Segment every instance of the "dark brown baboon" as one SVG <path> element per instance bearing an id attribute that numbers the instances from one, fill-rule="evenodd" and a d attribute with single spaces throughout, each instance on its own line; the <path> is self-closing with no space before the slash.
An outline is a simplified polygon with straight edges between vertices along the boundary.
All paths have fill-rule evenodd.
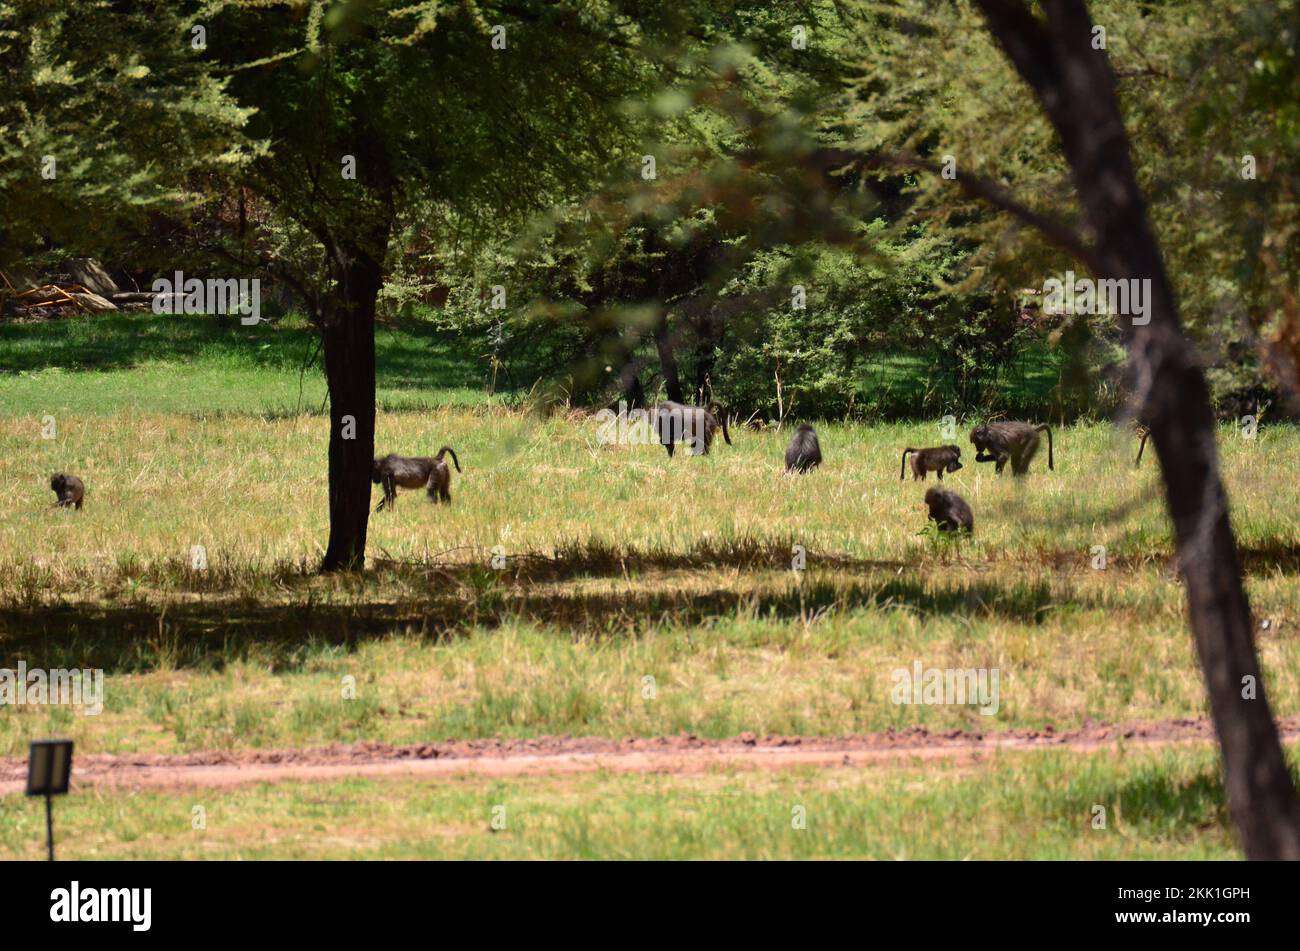
<path id="1" fill-rule="evenodd" d="M 57 499 L 54 505 L 60 507 L 74 506 L 79 511 L 83 506 L 83 500 L 85 489 L 83 481 L 77 477 L 60 473 L 52 476 L 49 487 L 55 492 Z"/>
<path id="2" fill-rule="evenodd" d="M 803 473 L 821 464 L 822 458 L 818 437 L 812 425 L 804 424 L 798 427 L 785 453 L 785 465 L 787 472 L 794 471 Z"/>
<path id="3" fill-rule="evenodd" d="M 450 454 L 458 472 L 462 471 L 456 453 L 449 446 L 443 446 L 435 457 L 404 457 L 392 454 L 374 460 L 372 467 L 372 482 L 383 485 L 383 497 L 375 511 L 380 511 L 395 504 L 397 486 L 412 489 L 425 487 L 430 501 L 450 502 L 450 469 L 444 460 L 444 454 Z"/>
<path id="4" fill-rule="evenodd" d="M 1140 440 L 1139 450 L 1135 462 L 1135 466 L 1139 466 L 1145 446 L 1150 434 L 1150 430 L 1146 426 L 1139 425 L 1137 428 L 1137 434 Z"/>
<path id="5" fill-rule="evenodd" d="M 655 432 L 661 444 L 665 446 L 671 459 L 674 454 L 674 443 L 679 442 L 690 444 L 693 455 L 708 454 L 716 431 L 721 427 L 727 444 L 731 445 L 725 413 L 722 413 L 717 403 L 711 403 L 708 407 L 688 406 L 667 400 L 655 408 L 653 418 Z"/>
<path id="6" fill-rule="evenodd" d="M 940 531 L 951 532 L 962 530 L 973 533 L 973 514 L 967 502 L 957 493 L 938 487 L 932 487 L 926 492 L 925 502 L 929 510 L 929 518 L 935 521 Z"/>
<path id="7" fill-rule="evenodd" d="M 1039 433 L 1046 431 L 1049 445 L 1049 470 L 1054 470 L 1054 461 L 1051 429 L 1045 424 L 1036 426 L 1028 423 L 1017 421 L 1000 421 L 979 426 L 972 430 L 970 439 L 977 449 L 976 462 L 996 462 L 996 473 L 1001 474 L 1008 460 L 1012 463 L 1013 472 L 1016 476 L 1027 474 L 1031 462 L 1039 449 L 1040 441 Z"/>
<path id="8" fill-rule="evenodd" d="M 914 479 L 925 480 L 928 471 L 936 472 L 939 480 L 943 479 L 944 472 L 955 472 L 963 467 L 960 461 L 960 448 L 954 444 L 945 446 L 919 449 L 908 447 L 903 452 L 900 473 L 900 481 L 905 477 L 908 455 L 913 453 L 912 464 Z"/>

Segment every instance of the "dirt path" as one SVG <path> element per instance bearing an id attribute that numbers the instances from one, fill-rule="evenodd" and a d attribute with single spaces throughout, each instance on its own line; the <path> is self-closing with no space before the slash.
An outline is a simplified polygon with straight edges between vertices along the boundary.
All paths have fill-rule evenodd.
<path id="1" fill-rule="evenodd" d="M 1211 723 L 1204 718 L 1115 725 L 1096 725 L 1068 731 L 945 732 L 937 735 L 922 728 L 840 737 L 741 736 L 724 740 L 708 740 L 689 735 L 625 739 L 551 737 L 523 740 L 474 740 L 406 746 L 372 743 L 285 750 L 214 751 L 172 756 L 92 754 L 75 758 L 73 785 L 142 788 L 225 787 L 257 782 L 325 781 L 354 777 L 439 777 L 465 774 L 502 777 L 590 772 L 690 774 L 721 768 L 778 769 L 801 766 L 817 767 L 887 765 L 934 759 L 974 761 L 999 751 L 1052 750 L 1093 751 L 1123 743 L 1144 748 L 1213 742 Z M 0 795 L 22 792 L 26 771 L 25 761 L 0 759 Z M 1285 742 L 1300 741 L 1300 716 L 1278 721 Z"/>

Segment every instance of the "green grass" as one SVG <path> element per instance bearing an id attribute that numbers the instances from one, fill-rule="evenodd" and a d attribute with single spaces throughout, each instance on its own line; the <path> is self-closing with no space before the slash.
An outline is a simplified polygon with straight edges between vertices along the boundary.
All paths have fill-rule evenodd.
<path id="1" fill-rule="evenodd" d="M 95 718 L 64 708 L 0 707 L 0 756 L 20 756 L 29 738 L 70 735 L 83 753 L 267 748 L 365 740 L 405 742 L 496 736 L 791 733 L 831 735 L 909 726 L 981 730 L 1196 716 L 1206 711 L 1154 464 L 1133 469 L 1134 439 L 1101 424 L 1056 429 L 1056 468 L 1018 481 L 973 463 L 945 481 L 973 505 L 976 537 L 945 546 L 924 535 L 923 487 L 897 477 L 902 446 L 942 443 L 938 422 L 819 425 L 826 465 L 796 479 L 780 474 L 787 432 L 738 430 L 708 458 L 668 457 L 655 445 L 600 445 L 593 416 L 574 412 L 541 420 L 484 399 L 472 347 L 407 324 L 381 333 L 378 450 L 423 453 L 449 442 L 465 464 L 446 507 L 403 491 L 394 510 L 371 517 L 368 571 L 350 577 L 315 574 L 327 528 L 320 370 L 307 370 L 299 413 L 299 372 L 314 342 L 294 321 L 251 328 L 145 314 L 0 327 L 0 483 L 0 657 L 5 665 L 104 668 L 107 709 Z M 352 836 L 302 823 L 297 796 L 338 799 L 345 819 L 375 798 L 376 784 L 242 790 L 213 800 L 247 818 L 264 802 L 275 828 L 265 844 L 240 821 L 204 841 L 148 824 L 172 808 L 161 795 L 85 794 L 84 829 L 120 806 L 98 841 L 104 855 L 237 854 L 633 854 L 641 842 L 652 855 L 1223 855 L 1231 849 L 1218 819 L 1157 829 L 1160 802 L 1179 817 L 1188 783 L 1204 805 L 1207 763 L 1161 759 L 1143 767 L 1141 783 L 1158 788 L 1149 827 L 1127 838 L 1077 838 L 1058 766 L 1010 765 L 908 781 L 943 786 L 932 810 L 897 816 L 895 781 L 831 772 L 807 781 L 825 792 L 831 831 L 786 842 L 770 824 L 795 780 L 742 774 L 702 786 L 646 776 L 513 784 L 540 817 L 529 842 L 482 836 L 473 818 L 407 783 L 383 786 L 384 827 Z M 1300 428 L 1277 424 L 1248 441 L 1228 427 L 1219 431 L 1223 467 L 1254 610 L 1271 624 L 1257 636 L 1275 714 L 1300 714 L 1300 485 L 1281 461 L 1300 455 Z M 898 706 L 889 701 L 891 671 L 919 660 L 927 667 L 998 667 L 1002 676 L 999 714 L 984 718 L 966 706 Z M 89 486 L 84 512 L 53 510 L 47 479 L 57 469 L 81 474 Z M 1006 822 L 985 840 L 950 833 L 970 796 Z M 429 819 L 469 831 L 407 843 L 402 824 Z M 735 799 L 726 789 L 752 793 L 733 817 L 698 815 Z M 854 824 L 879 820 L 895 832 L 874 838 Z M 1107 571 L 1088 564 L 1095 545 L 1107 546 Z M 807 571 L 790 570 L 794 545 L 807 550 Z M 340 682 L 355 676 L 358 698 L 344 702 Z M 208 568 L 191 567 L 192 545 L 205 547 Z M 42 439 L 43 416 L 55 417 L 57 438 Z M 466 779 L 466 802 L 491 794 Z M 507 556 L 503 571 L 489 567 L 494 547 Z M 641 696 L 645 676 L 657 684 L 652 702 Z"/>
<path id="2" fill-rule="evenodd" d="M 98 415 L 132 411 L 208 416 L 233 413 L 275 416 L 319 411 L 326 396 L 314 331 L 299 317 L 248 327 L 207 317 L 123 313 L 28 323 L 0 322 L 0 408 L 6 414 Z M 475 344 L 437 332 L 427 323 L 410 319 L 380 326 L 376 339 L 380 407 L 397 409 L 484 403 L 485 362 L 476 354 Z"/>
<path id="3" fill-rule="evenodd" d="M 65 859 L 285 859 L 290 858 L 435 859 L 690 859 L 694 858 L 771 859 L 1236 859 L 1214 757 L 1206 750 L 1121 751 L 1090 754 L 998 754 L 977 767 L 940 762 L 879 768 L 799 769 L 774 773 L 738 770 L 679 776 L 590 774 L 503 779 L 467 776 L 438 780 L 352 780 L 158 792 L 96 789 L 77 792 L 58 803 L 59 856 Z M 14 794 L 0 799 L 0 857 L 43 858 L 43 815 L 38 802 Z M 1105 829 L 1092 827 L 1096 805 L 1105 808 Z M 504 817 L 505 829 L 492 829 L 493 816 Z M 202 814 L 207 828 L 194 829 L 194 816 Z"/>

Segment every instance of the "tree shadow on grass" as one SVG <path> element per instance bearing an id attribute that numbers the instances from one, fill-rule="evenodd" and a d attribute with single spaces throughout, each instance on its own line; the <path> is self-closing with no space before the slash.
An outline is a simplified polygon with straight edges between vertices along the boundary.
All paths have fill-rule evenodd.
<path id="1" fill-rule="evenodd" d="M 193 364 L 204 359 L 219 363 L 297 372 L 307 363 L 320 374 L 316 331 L 299 319 L 245 327 L 233 316 L 223 322 L 213 315 L 157 315 L 150 312 L 123 312 L 24 322 L 0 322 L 0 367 L 4 373 L 33 372 L 56 367 L 76 371 L 124 370 L 148 362 Z M 388 390 L 478 388 L 483 385 L 483 365 L 471 342 L 415 318 L 380 325 L 376 334 L 377 378 L 381 387 Z"/>
<path id="2" fill-rule="evenodd" d="M 41 668 L 100 668 L 113 673 L 148 671 L 160 667 L 219 669 L 233 661 L 252 658 L 274 670 L 298 669 L 314 651 L 328 645 L 352 650 L 362 643 L 392 636 L 418 637 L 438 641 L 516 621 L 548 626 L 566 637 L 635 637 L 648 630 L 696 625 L 713 619 L 743 616 L 779 622 L 810 620 L 823 613 L 873 609 L 904 610 L 925 614 L 999 619 L 1038 624 L 1056 602 L 1047 584 L 975 582 L 932 586 L 920 579 L 882 578 L 827 579 L 778 589 L 739 590 L 719 587 L 693 592 L 669 585 L 661 589 L 606 592 L 522 589 L 487 569 L 473 568 L 479 574 L 444 575 L 426 596 L 394 602 L 298 603 L 274 604 L 240 601 L 170 603 L 163 608 L 63 605 L 0 609 L 0 655 Z"/>

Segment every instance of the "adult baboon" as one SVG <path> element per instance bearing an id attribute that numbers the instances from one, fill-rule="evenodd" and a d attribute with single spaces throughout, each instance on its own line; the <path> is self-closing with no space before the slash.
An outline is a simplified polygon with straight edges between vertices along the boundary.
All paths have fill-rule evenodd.
<path id="1" fill-rule="evenodd" d="M 380 511 L 395 504 L 397 486 L 412 489 L 425 487 L 430 501 L 450 502 L 450 469 L 443 458 L 445 454 L 450 454 L 458 472 L 462 471 L 456 453 L 449 446 L 443 446 L 435 457 L 404 457 L 393 454 L 374 459 L 372 467 L 372 482 L 383 485 L 383 497 L 375 511 Z"/>
<path id="2" fill-rule="evenodd" d="M 940 531 L 949 532 L 963 530 L 969 533 L 973 532 L 973 514 L 967 502 L 957 493 L 938 487 L 932 487 L 927 491 L 924 499 L 929 511 L 929 518 L 935 521 Z"/>
<path id="3" fill-rule="evenodd" d="M 812 425 L 804 424 L 798 427 L 785 453 L 785 465 L 787 472 L 794 471 L 804 473 L 821 464 L 822 456 L 817 435 Z"/>
<path id="4" fill-rule="evenodd" d="M 674 454 L 674 445 L 677 441 L 691 444 L 693 455 L 708 454 L 716 431 L 721 428 L 727 445 L 731 445 L 725 414 L 715 401 L 707 407 L 689 406 L 666 400 L 654 409 L 654 430 L 661 444 L 665 446 L 671 459 Z"/>
<path id="5" fill-rule="evenodd" d="M 912 466 L 914 479 L 925 480 L 928 471 L 936 471 L 938 479 L 942 481 L 944 472 L 955 472 L 963 467 L 960 461 L 960 448 L 954 444 L 945 446 L 918 449 L 908 447 L 903 452 L 900 473 L 900 481 L 905 477 L 908 455 L 913 453 Z"/>
<path id="6" fill-rule="evenodd" d="M 50 486 L 57 496 L 54 506 L 63 507 L 73 506 L 78 510 L 82 509 L 85 489 L 83 481 L 75 476 L 59 473 L 52 476 Z"/>
<path id="7" fill-rule="evenodd" d="M 1013 472 L 1016 476 L 1027 474 L 1031 462 L 1039 449 L 1040 441 L 1039 433 L 1046 431 L 1049 445 L 1049 470 L 1054 470 L 1054 462 L 1051 430 L 1047 424 L 1035 425 L 1019 421 L 1000 421 L 981 425 L 972 430 L 970 439 L 977 449 L 976 462 L 996 462 L 996 473 L 1001 474 L 1008 460 L 1012 463 Z"/>

